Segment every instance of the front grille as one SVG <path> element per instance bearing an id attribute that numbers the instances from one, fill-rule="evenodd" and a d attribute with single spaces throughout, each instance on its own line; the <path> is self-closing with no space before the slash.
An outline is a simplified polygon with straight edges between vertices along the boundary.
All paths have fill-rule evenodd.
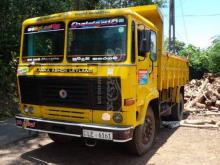
<path id="1" fill-rule="evenodd" d="M 49 109 L 48 112 L 47 116 L 48 114 L 48 116 L 63 117 L 73 118 L 84 119 L 84 113 L 80 112 L 76 112 L 69 110 L 57 110 Z"/>
<path id="2" fill-rule="evenodd" d="M 105 77 L 93 78 L 71 77 L 45 77 L 23 76 L 19 76 L 19 83 L 20 87 L 21 99 L 22 103 L 27 104 L 41 105 L 50 106 L 67 107 L 87 109 L 107 110 L 120 111 L 121 109 L 121 85 L 120 78 L 116 77 L 107 78 Z M 61 90 L 65 91 L 67 95 L 64 99 L 60 95 Z"/>

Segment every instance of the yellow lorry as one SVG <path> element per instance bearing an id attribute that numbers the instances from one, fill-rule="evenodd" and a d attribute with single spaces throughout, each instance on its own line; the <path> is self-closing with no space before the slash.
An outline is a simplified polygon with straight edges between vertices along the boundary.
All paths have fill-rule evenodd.
<path id="1" fill-rule="evenodd" d="M 124 142 L 130 147 L 131 151 L 139 155 L 147 152 L 153 143 L 157 129 L 160 125 L 163 116 L 171 120 L 181 120 L 183 108 L 184 85 L 188 80 L 188 61 L 178 56 L 163 52 L 163 19 L 157 5 L 149 5 L 119 9 L 80 11 L 74 11 L 29 19 L 23 21 L 19 63 L 17 75 L 20 103 L 20 114 L 16 116 L 16 125 L 28 130 L 48 133 L 50 138 L 56 142 L 61 143 L 69 141 L 74 137 L 84 138 L 87 145 L 95 145 L 97 139 L 115 142 Z"/>

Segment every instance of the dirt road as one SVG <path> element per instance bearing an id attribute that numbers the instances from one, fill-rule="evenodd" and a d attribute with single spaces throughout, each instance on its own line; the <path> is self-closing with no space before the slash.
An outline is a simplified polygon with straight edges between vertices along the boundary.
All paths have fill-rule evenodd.
<path id="1" fill-rule="evenodd" d="M 159 164 L 168 165 L 174 164 L 177 165 L 189 164 L 196 165 L 220 165 L 220 132 L 216 130 L 209 130 L 190 128 L 184 128 L 172 129 L 162 128 L 157 138 L 155 144 L 148 153 L 141 157 L 134 156 L 127 153 L 123 145 L 103 142 L 98 143 L 96 147 L 92 148 L 85 147 L 82 141 L 76 139 L 76 140 L 66 145 L 58 145 L 51 141 L 44 134 L 37 138 L 25 140 L 19 142 L 0 149 L 0 161 L 2 165 L 27 164 L 38 164 L 83 165 L 121 165 L 121 164 L 132 165 L 138 164 L 139 165 L 152 164 L 161 165 Z"/>

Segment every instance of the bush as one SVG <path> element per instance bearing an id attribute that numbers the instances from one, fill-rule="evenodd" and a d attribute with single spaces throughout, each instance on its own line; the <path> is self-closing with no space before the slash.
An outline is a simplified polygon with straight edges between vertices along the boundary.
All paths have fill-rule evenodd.
<path id="1" fill-rule="evenodd" d="M 8 64 L 4 63 L 1 59 L 0 62 L 0 79 L 1 77 L 0 86 L 0 118 L 9 117 L 15 115 L 18 111 L 18 102 L 17 96 L 16 73 L 16 62 L 17 61 L 13 60 Z"/>
<path id="2" fill-rule="evenodd" d="M 180 55 L 184 56 L 189 58 L 190 68 L 190 79 L 196 78 L 197 79 L 201 78 L 202 77 L 204 73 L 209 72 L 208 54 L 206 50 L 201 50 L 201 49 L 190 44 L 191 45 L 189 45 L 180 51 Z"/>

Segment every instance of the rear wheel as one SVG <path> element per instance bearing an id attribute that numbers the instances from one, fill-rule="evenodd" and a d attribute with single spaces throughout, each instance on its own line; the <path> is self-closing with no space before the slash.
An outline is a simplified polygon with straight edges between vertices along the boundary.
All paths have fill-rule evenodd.
<path id="1" fill-rule="evenodd" d="M 184 100 L 183 95 L 181 92 L 179 97 L 180 99 L 179 103 L 178 103 L 172 108 L 172 112 L 170 118 L 172 121 L 178 121 L 182 120 L 183 116 L 184 104 Z"/>
<path id="2" fill-rule="evenodd" d="M 55 142 L 56 143 L 66 143 L 70 142 L 73 138 L 74 137 L 61 135 L 55 134 L 48 134 L 49 138 Z"/>
<path id="3" fill-rule="evenodd" d="M 128 143 L 130 151 L 135 154 L 140 155 L 142 155 L 148 151 L 152 145 L 154 141 L 156 132 L 156 126 L 155 117 L 153 111 L 151 107 L 149 107 L 146 115 L 144 124 L 137 127 L 135 129 L 132 141 L 131 141 Z"/>

